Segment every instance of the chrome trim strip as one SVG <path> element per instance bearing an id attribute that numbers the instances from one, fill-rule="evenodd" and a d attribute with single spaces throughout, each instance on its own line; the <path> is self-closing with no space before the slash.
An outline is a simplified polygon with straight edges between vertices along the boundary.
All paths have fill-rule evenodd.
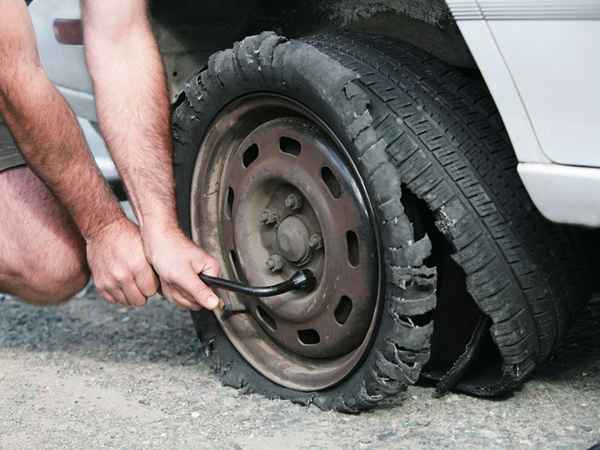
<path id="1" fill-rule="evenodd" d="M 456 21 L 469 20 L 485 20 L 492 21 L 511 20 L 515 21 L 532 20 L 600 20 L 600 1 L 596 0 L 446 0 L 449 7 Z"/>

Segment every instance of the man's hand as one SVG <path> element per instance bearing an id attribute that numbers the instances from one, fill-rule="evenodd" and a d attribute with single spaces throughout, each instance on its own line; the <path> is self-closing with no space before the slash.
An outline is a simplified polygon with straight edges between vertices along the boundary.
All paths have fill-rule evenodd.
<path id="1" fill-rule="evenodd" d="M 219 298 L 200 280 L 198 273 L 204 273 L 211 276 L 219 276 L 219 267 L 217 261 L 202 250 L 186 237 L 176 224 L 158 229 L 142 229 L 142 235 L 147 257 L 160 278 L 162 293 L 168 300 L 188 309 L 197 311 L 203 308 L 214 310 L 219 304 Z"/>
<path id="2" fill-rule="evenodd" d="M 159 285 L 153 270 L 146 258 L 141 237 L 138 227 L 123 216 L 101 229 L 98 233 L 87 239 L 87 258 L 98 293 L 111 303 L 116 303 L 127 306 L 144 306 L 148 298 L 157 293 Z"/>
<path id="3" fill-rule="evenodd" d="M 163 295 L 180 306 L 195 310 L 202 308 L 214 309 L 218 304 L 218 299 L 199 279 L 198 274 L 218 275 L 218 266 L 216 261 L 187 239 L 177 225 L 174 190 L 172 137 L 170 127 L 170 98 L 158 44 L 154 35 L 148 12 L 148 0 L 99 0 L 83 0 L 84 34 L 86 57 L 94 87 L 99 123 L 105 141 L 122 178 L 140 225 L 146 256 L 159 276 Z"/>

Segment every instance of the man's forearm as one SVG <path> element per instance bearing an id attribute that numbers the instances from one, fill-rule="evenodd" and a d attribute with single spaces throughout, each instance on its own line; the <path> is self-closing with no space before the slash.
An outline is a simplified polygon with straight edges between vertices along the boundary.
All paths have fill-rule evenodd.
<path id="1" fill-rule="evenodd" d="M 71 214 L 77 225 L 86 239 L 91 238 L 106 225 L 123 216 L 118 204 L 102 177 L 89 152 L 87 145 L 74 115 L 61 95 L 47 78 L 40 66 L 30 64 L 26 64 L 14 69 L 11 79 L 0 97 L 0 108 L 29 166 L 45 183 Z"/>
<path id="2" fill-rule="evenodd" d="M 163 66 L 155 39 L 147 21 L 144 2 L 135 1 L 128 4 L 129 12 L 135 19 L 128 25 L 126 33 L 122 33 L 119 24 L 107 23 L 103 19 L 102 2 L 84 2 L 84 24 L 87 60 L 94 84 L 99 122 L 104 137 L 126 187 L 142 229 L 154 226 L 176 225 L 172 162 L 172 145 L 170 137 L 169 100 Z M 140 11 L 132 11 L 137 7 L 143 7 Z M 128 12 L 123 12 L 125 18 Z"/>
<path id="3" fill-rule="evenodd" d="M 170 126 L 170 106 L 164 70 L 157 45 L 148 21 L 147 0 L 83 0 L 84 35 L 87 61 L 94 84 L 101 130 L 125 184 L 140 224 L 142 240 L 146 257 L 159 277 L 163 295 L 179 305 L 194 310 L 203 307 L 215 309 L 220 301 L 211 290 L 201 282 L 197 274 L 202 272 L 216 277 L 219 272 L 218 263 L 187 238 L 178 226 L 176 219 Z"/>

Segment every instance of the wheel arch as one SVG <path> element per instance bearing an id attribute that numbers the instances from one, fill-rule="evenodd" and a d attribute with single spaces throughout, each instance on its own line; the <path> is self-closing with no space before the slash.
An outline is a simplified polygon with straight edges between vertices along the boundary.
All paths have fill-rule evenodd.
<path id="1" fill-rule="evenodd" d="M 291 38 L 304 37 L 336 29 L 374 33 L 412 44 L 451 65 L 471 69 L 478 68 L 454 20 L 445 0 L 330 0 L 326 1 L 310 0 L 289 0 L 285 1 L 261 0 L 225 0 L 216 5 L 200 5 L 190 0 L 179 1 L 177 6 L 165 0 L 157 0 L 152 3 L 151 13 L 162 54 L 165 61 L 174 99 L 182 92 L 185 81 L 198 67 L 204 65 L 212 53 L 231 46 L 245 37 L 267 30 L 271 30 Z"/>
<path id="2" fill-rule="evenodd" d="M 216 5 L 202 7 L 190 0 L 183 0 L 175 7 L 165 0 L 156 0 L 152 5 L 152 16 L 166 66 L 174 102 L 183 91 L 186 80 L 200 67 L 204 66 L 212 53 L 231 46 L 245 37 L 266 30 L 271 30 L 291 38 L 302 37 L 334 29 L 339 29 L 378 34 L 411 44 L 452 66 L 463 68 L 482 78 L 488 87 L 511 139 L 517 158 L 521 162 L 548 163 L 538 141 L 517 88 L 493 36 L 484 19 L 477 15 L 478 5 L 475 0 L 465 2 L 460 0 L 326 0 L 289 0 L 285 1 L 261 0 L 225 0 Z"/>

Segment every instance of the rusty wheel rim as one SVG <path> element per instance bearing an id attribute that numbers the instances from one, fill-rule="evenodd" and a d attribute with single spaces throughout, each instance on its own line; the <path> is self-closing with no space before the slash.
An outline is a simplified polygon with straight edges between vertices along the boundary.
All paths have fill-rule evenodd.
<path id="1" fill-rule="evenodd" d="M 220 324 L 231 343 L 255 369 L 275 383 L 300 391 L 322 390 L 341 381 L 358 365 L 365 354 L 376 325 L 380 303 L 381 268 L 378 241 L 371 207 L 360 179 L 341 143 L 321 120 L 295 101 L 278 96 L 263 94 L 243 98 L 229 105 L 213 122 L 200 149 L 192 184 L 191 217 L 193 238 L 220 260 L 224 275 L 258 285 L 274 284 L 281 281 L 300 268 L 310 268 L 318 278 L 317 288 L 309 293 L 292 293 L 272 299 L 247 299 L 243 304 L 237 294 L 219 293 L 225 301 L 241 312 L 226 320 L 217 315 Z"/>

